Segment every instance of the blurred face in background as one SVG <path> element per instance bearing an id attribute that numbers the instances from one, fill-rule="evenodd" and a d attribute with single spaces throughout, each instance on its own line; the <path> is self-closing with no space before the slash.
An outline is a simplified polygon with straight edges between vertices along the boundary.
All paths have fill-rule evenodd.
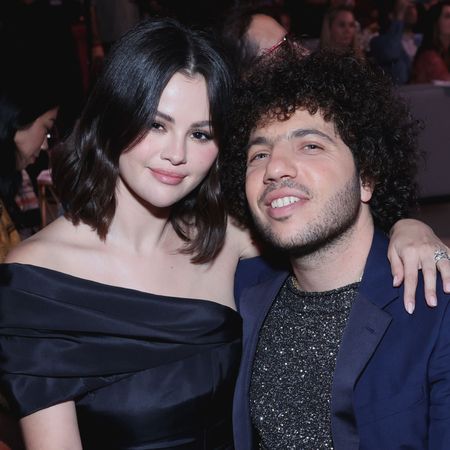
<path id="1" fill-rule="evenodd" d="M 49 134 L 54 126 L 58 112 L 58 108 L 56 107 L 41 115 L 27 127 L 17 131 L 14 137 L 14 141 L 16 146 L 17 152 L 16 166 L 18 170 L 22 170 L 35 161 L 39 155 L 40 151 L 48 149 L 48 142 Z"/>
<path id="2" fill-rule="evenodd" d="M 450 6 L 445 5 L 447 6 L 443 6 L 440 17 L 439 16 L 438 26 L 439 34 L 441 38 L 450 38 Z"/>
<path id="3" fill-rule="evenodd" d="M 333 45 L 339 48 L 343 48 L 352 46 L 353 41 L 355 37 L 356 31 L 356 24 L 355 19 L 353 15 L 350 11 L 339 11 L 333 21 L 330 24 L 330 35 L 331 41 Z"/>
<path id="4" fill-rule="evenodd" d="M 404 19 L 405 24 L 406 24 L 411 27 L 415 25 L 416 24 L 418 19 L 418 15 L 417 8 L 415 3 L 409 3 L 406 9 Z"/>

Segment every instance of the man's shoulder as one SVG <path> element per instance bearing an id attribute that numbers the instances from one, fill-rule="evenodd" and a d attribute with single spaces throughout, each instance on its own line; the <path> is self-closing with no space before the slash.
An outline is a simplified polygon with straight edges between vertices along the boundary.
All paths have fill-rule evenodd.
<path id="1" fill-rule="evenodd" d="M 242 289 L 238 303 L 239 307 L 239 311 L 243 316 L 256 310 L 260 310 L 265 305 L 272 303 L 281 287 L 290 273 L 286 271 L 277 271 L 273 270 L 265 272 L 261 275 L 260 279 Z"/>
<path id="2" fill-rule="evenodd" d="M 269 258 L 259 257 L 245 259 L 240 261 L 237 268 L 235 278 L 235 298 L 238 303 L 244 291 L 252 287 L 258 286 L 266 281 L 270 281 L 277 277 L 279 274 L 287 272 L 287 267 Z"/>

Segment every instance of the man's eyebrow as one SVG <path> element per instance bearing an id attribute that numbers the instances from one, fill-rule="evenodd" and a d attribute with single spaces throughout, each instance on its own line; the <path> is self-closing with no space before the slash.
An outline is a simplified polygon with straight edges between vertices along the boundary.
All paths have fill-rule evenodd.
<path id="1" fill-rule="evenodd" d="M 209 120 L 205 120 L 203 121 L 195 122 L 190 126 L 193 128 L 201 128 L 206 127 L 211 128 L 211 121 Z M 174 123 L 175 121 L 173 117 L 167 114 L 163 113 L 157 110 L 155 115 L 160 117 L 165 120 L 171 123 Z"/>
<path id="2" fill-rule="evenodd" d="M 272 146 L 275 140 L 267 138 L 263 136 L 256 136 L 248 142 L 247 149 L 255 145 L 267 145 Z"/>
<path id="3" fill-rule="evenodd" d="M 315 129 L 307 129 L 299 128 L 301 129 L 294 130 L 287 135 L 288 139 L 297 138 L 303 137 L 309 135 L 316 135 L 325 139 L 332 143 L 335 143 L 335 140 L 327 134 L 319 130 Z"/>
<path id="4" fill-rule="evenodd" d="M 282 139 L 286 138 L 289 140 L 303 137 L 309 135 L 316 135 L 321 137 L 327 140 L 332 143 L 335 143 L 334 139 L 327 134 L 319 130 L 315 129 L 307 129 L 299 128 L 291 131 L 286 134 L 280 135 L 275 136 L 277 137 L 270 138 L 263 136 L 257 136 L 250 140 L 247 146 L 247 150 L 256 145 L 262 145 L 273 146 L 277 142 Z"/>

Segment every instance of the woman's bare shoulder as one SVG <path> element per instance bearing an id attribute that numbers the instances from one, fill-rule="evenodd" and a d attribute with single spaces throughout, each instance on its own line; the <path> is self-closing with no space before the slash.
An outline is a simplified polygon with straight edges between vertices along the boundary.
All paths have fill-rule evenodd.
<path id="1" fill-rule="evenodd" d="M 77 227 L 64 217 L 60 217 L 49 225 L 40 231 L 13 248 L 8 254 L 4 263 L 14 263 L 29 264 L 51 268 L 58 265 L 58 261 L 67 256 L 67 253 L 78 239 L 78 234 Z"/>

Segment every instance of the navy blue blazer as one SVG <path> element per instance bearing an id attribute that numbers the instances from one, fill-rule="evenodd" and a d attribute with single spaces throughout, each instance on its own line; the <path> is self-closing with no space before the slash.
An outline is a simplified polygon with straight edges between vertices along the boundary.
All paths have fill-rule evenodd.
<path id="1" fill-rule="evenodd" d="M 419 281 L 416 297 L 416 308 L 413 315 L 406 314 L 403 304 L 403 288 L 392 288 L 392 277 L 387 254 L 388 239 L 382 234 L 376 231 L 358 294 L 351 311 L 338 354 L 332 388 L 331 413 L 331 427 L 335 450 L 384 450 L 415 449 L 450 450 L 450 297 L 438 288 L 438 307 L 429 309 L 424 299 L 423 280 Z M 285 271 L 269 280 L 245 290 L 240 299 L 240 312 L 243 318 L 244 329 L 242 362 L 235 392 L 233 418 L 236 450 L 249 450 L 254 448 L 249 407 L 249 391 L 252 368 L 260 329 L 279 290 L 288 275 Z"/>

